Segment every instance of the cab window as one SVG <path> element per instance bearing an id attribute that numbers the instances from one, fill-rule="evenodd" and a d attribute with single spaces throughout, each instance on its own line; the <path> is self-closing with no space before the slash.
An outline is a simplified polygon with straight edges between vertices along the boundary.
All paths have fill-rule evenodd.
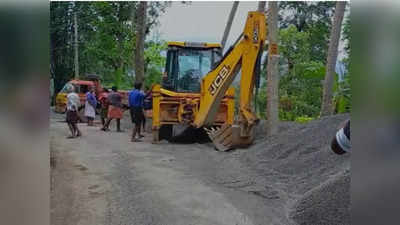
<path id="1" fill-rule="evenodd" d="M 173 91 L 184 92 L 193 92 L 195 93 L 200 92 L 200 87 L 201 79 L 208 74 L 215 64 L 220 60 L 220 56 L 219 49 L 212 49 L 190 48 L 170 48 L 167 53 L 166 66 L 167 79 L 163 81 L 163 87 Z"/>

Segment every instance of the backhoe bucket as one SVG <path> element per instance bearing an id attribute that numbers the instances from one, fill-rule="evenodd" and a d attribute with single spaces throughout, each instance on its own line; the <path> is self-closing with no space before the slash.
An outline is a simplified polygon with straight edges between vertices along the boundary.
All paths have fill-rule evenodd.
<path id="1" fill-rule="evenodd" d="M 240 126 L 238 125 L 230 125 L 226 124 L 218 128 L 213 128 L 215 127 L 208 128 L 204 128 L 209 136 L 215 147 L 217 151 L 226 151 L 239 147 L 245 147 L 249 146 L 252 142 L 254 137 L 250 136 L 246 136 L 244 137 L 240 135 Z"/>

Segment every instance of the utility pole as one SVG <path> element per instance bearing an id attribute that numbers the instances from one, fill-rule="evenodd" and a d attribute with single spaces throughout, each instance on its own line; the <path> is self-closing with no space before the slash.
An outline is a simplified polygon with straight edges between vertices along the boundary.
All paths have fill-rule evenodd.
<path id="1" fill-rule="evenodd" d="M 272 135 L 278 133 L 279 119 L 279 103 L 278 86 L 279 82 L 278 69 L 279 56 L 278 49 L 278 6 L 276 1 L 271 1 L 267 4 L 269 5 L 267 21 L 268 21 L 268 42 L 269 40 L 268 49 L 268 55 L 267 78 L 267 107 L 266 111 L 267 117 L 267 129 L 268 135 Z"/>
<path id="2" fill-rule="evenodd" d="M 78 52 L 78 30 L 76 6 L 75 4 L 74 19 L 74 32 L 75 38 L 74 45 L 75 55 L 74 59 L 75 73 L 75 79 L 79 79 L 79 69 Z"/>
<path id="3" fill-rule="evenodd" d="M 229 35 L 233 20 L 239 4 L 239 1 L 234 1 L 229 16 L 225 29 L 221 43 L 221 51 L 223 52 L 227 39 Z"/>
<path id="4" fill-rule="evenodd" d="M 258 10 L 257 11 L 264 13 L 265 12 L 266 2 L 267 1 L 259 1 L 258 4 Z"/>

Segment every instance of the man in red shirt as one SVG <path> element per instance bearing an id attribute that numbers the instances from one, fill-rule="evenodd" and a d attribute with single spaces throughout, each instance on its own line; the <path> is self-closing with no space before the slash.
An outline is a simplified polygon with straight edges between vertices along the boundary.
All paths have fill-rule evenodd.
<path id="1" fill-rule="evenodd" d="M 123 116 L 123 112 L 122 108 L 123 106 L 122 101 L 122 97 L 117 91 L 117 87 L 113 86 L 112 91 L 108 96 L 109 105 L 108 110 L 107 119 L 102 129 L 101 130 L 105 131 L 109 131 L 109 125 L 112 119 L 116 119 L 117 125 L 117 132 L 123 132 L 123 131 L 120 126 L 120 120 L 121 120 Z"/>

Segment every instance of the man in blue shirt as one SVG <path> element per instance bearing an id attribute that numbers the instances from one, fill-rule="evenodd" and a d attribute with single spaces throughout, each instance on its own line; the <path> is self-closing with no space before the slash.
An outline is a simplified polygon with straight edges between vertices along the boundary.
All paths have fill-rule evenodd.
<path id="1" fill-rule="evenodd" d="M 141 130 L 141 125 L 144 118 L 143 104 L 144 100 L 144 96 L 143 92 L 140 91 L 142 84 L 140 83 L 135 83 L 134 88 L 129 94 L 129 101 L 130 113 L 132 122 L 134 125 L 131 142 L 138 142 L 140 137 L 141 138 L 145 136 L 140 134 Z M 138 138 L 136 138 L 136 133 L 138 136 Z"/>

